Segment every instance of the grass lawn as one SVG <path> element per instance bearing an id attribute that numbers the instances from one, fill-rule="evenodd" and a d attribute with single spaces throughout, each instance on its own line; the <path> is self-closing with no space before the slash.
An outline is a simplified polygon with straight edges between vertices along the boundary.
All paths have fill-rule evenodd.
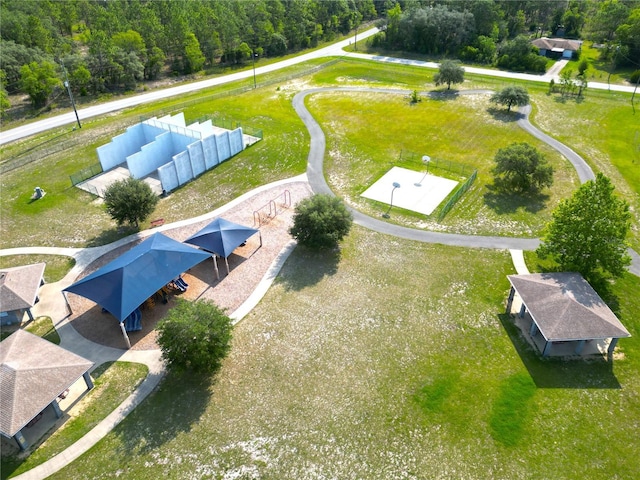
<path id="1" fill-rule="evenodd" d="M 237 95 L 220 97 L 219 91 L 235 91 L 237 84 L 144 106 L 86 122 L 81 131 L 73 132 L 75 148 L 45 156 L 40 160 L 2 174 L 3 205 L 2 247 L 23 245 L 90 246 L 106 244 L 132 232 L 117 230 L 97 199 L 71 186 L 68 176 L 98 161 L 94 149 L 141 118 L 168 111 L 184 111 L 188 121 L 213 113 L 265 131 L 264 140 L 162 200 L 151 218 L 163 218 L 168 222 L 205 213 L 258 185 L 304 172 L 309 136 L 291 106 L 291 98 L 299 89 L 310 86 L 349 85 L 389 86 L 424 91 L 433 89 L 431 70 L 415 67 L 393 66 L 355 60 L 336 62 L 307 77 L 288 79 L 286 74 L 271 79 L 269 85 Z M 426 99 L 412 107 L 403 97 L 375 94 L 321 95 L 309 99 L 329 138 L 328 161 L 330 181 L 339 194 L 374 214 L 381 206 L 358 199 L 365 186 L 396 162 L 402 151 L 422 152 L 478 167 L 480 178 L 440 225 L 432 219 L 411 214 L 393 217 L 407 224 L 457 232 L 536 236 L 560 198 L 568 196 L 577 185 L 574 172 L 559 155 L 523 133 L 513 122 L 515 115 L 505 115 L 502 110 L 489 110 L 485 96 L 460 97 L 450 102 Z M 640 225 L 640 204 L 635 153 L 632 148 L 635 136 L 629 117 L 628 95 L 588 91 L 585 101 L 558 102 L 558 97 L 547 95 L 547 86 L 528 84 L 535 106 L 533 121 L 583 155 L 596 170 L 603 170 L 634 207 L 635 225 Z M 531 141 L 545 152 L 556 169 L 556 186 L 535 198 L 496 195 L 486 189 L 492 178 L 489 172 L 496 149 L 508 142 L 505 132 L 514 139 Z M 60 135 L 49 132 L 41 138 L 23 140 L 2 148 L 4 161 L 20 157 L 20 150 L 39 151 Z M 505 81 L 471 76 L 462 88 L 501 88 Z M 28 201 L 35 184 L 47 190 L 48 196 L 35 202 Z M 640 247 L 640 232 L 636 227 L 631 238 L 633 247 Z M 42 236 L 42 225 L 51 225 Z M 302 67 L 298 66 L 291 71 L 297 75 Z M 404 166 L 421 169 L 421 164 Z"/>
<path id="2" fill-rule="evenodd" d="M 297 248 L 263 301 L 235 329 L 232 350 L 217 378 L 207 379 L 170 375 L 153 394 L 95 448 L 51 478 L 237 478 L 372 478 L 568 478 L 635 478 L 640 407 L 639 278 L 627 275 L 610 287 L 616 313 L 634 337 L 620 341 L 621 357 L 613 363 L 542 361 L 519 337 L 509 318 L 503 314 L 509 285 L 505 276 L 514 272 L 508 251 L 464 249 L 411 242 L 354 228 L 339 254 L 318 255 Z M 303 87 L 337 85 L 365 85 L 431 90 L 431 70 L 348 60 L 334 64 L 306 78 L 285 81 L 232 97 L 207 97 L 207 92 L 129 111 L 91 122 L 77 134 L 83 147 L 56 154 L 2 175 L 2 247 L 25 245 L 86 246 L 104 244 L 120 236 L 97 201 L 69 186 L 67 174 L 96 162 L 95 149 L 140 116 L 182 105 L 188 120 L 214 112 L 265 131 L 265 140 L 163 199 L 152 217 L 173 221 L 207 212 L 259 184 L 305 172 L 309 136 L 291 107 L 291 97 Z M 552 205 L 577 186 L 575 175 L 561 158 L 537 143 L 557 169 L 556 184 L 537 212 L 527 203 L 505 211 L 510 201 L 500 198 L 490 205 L 485 194 L 493 152 L 505 142 L 504 131 L 521 140 L 524 134 L 500 113 L 490 114 L 483 96 L 444 101 L 427 99 L 412 108 L 399 96 L 317 94 L 307 101 L 328 135 L 327 178 L 347 200 L 355 203 L 362 188 L 393 165 L 402 150 L 433 154 L 478 167 L 480 179 L 447 216 L 440 229 L 514 235 L 537 235 Z M 628 96 L 588 91 L 585 101 L 561 103 L 546 94 L 546 86 L 527 85 L 534 99 L 534 122 L 585 156 L 595 170 L 604 170 L 623 195 L 637 203 L 631 154 Z M 470 77 L 462 88 L 501 88 L 505 81 Z M 49 192 L 42 202 L 27 202 L 35 184 Z M 394 215 L 394 220 L 413 225 L 427 221 L 411 214 Z M 14 152 L 38 141 L 30 140 L 9 147 Z M 640 246 L 637 216 L 633 238 Z M 361 208 L 375 210 L 373 204 L 363 203 Z"/>
<path id="3" fill-rule="evenodd" d="M 83 397 L 78 405 L 74 406 L 74 411 L 81 412 L 77 416 L 67 419 L 61 427 L 51 433 L 42 444 L 38 445 L 28 456 L 20 455 L 2 457 L 1 479 L 6 479 L 27 471 L 42 463 L 61 452 L 87 433 L 109 414 L 129 396 L 146 376 L 149 371 L 145 365 L 127 362 L 108 362 L 99 366 L 91 373 L 95 387 Z"/>
<path id="4" fill-rule="evenodd" d="M 639 299 L 631 294 L 640 287 L 640 279 L 628 275 L 614 287 L 619 303 L 618 315 L 634 336 L 619 343 L 624 357 L 612 363 L 543 361 L 519 338 L 509 318 L 503 315 L 508 286 L 505 275 L 514 272 L 508 252 L 464 249 L 404 241 L 354 227 L 340 254 L 319 255 L 298 248 L 287 262 L 276 283 L 256 309 L 235 328 L 232 351 L 218 376 L 207 383 L 173 376 L 93 450 L 51 478 L 91 478 L 120 475 L 142 479 L 163 475 L 172 478 L 334 478 L 349 479 L 410 478 L 574 478 L 577 470 L 582 478 L 633 478 L 637 470 L 635 435 L 640 417 L 640 400 L 638 320 Z"/>
<path id="5" fill-rule="evenodd" d="M 338 93 L 315 94 L 308 102 L 311 111 L 325 128 L 328 136 L 326 174 L 332 189 L 351 204 L 373 216 L 378 216 L 387 206 L 359 196 L 394 165 L 418 171 L 425 171 L 420 155 L 407 156 L 407 152 L 427 153 L 434 159 L 447 160 L 466 165 L 478 170 L 478 179 L 471 189 L 440 224 L 437 220 L 437 210 L 429 216 L 399 210 L 393 215 L 394 221 L 420 228 L 470 234 L 536 237 L 551 218 L 551 212 L 562 198 L 569 196 L 578 183 L 574 170 L 559 154 L 518 127 L 515 121 L 517 117 L 491 108 L 487 94 L 464 96 L 448 101 L 426 98 L 416 105 L 411 105 L 405 96 L 376 93 Z M 547 189 L 536 195 L 511 195 L 489 190 L 493 180 L 491 172 L 497 150 L 515 142 L 528 142 L 544 153 L 555 170 L 555 183 L 552 189 Z M 431 174 L 451 176 L 445 172 L 430 170 Z M 464 177 L 453 177 L 462 183 Z"/>

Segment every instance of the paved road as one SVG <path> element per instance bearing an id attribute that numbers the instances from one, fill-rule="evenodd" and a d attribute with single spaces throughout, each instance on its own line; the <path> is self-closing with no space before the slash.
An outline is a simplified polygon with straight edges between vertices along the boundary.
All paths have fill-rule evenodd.
<path id="1" fill-rule="evenodd" d="M 98 105 L 78 110 L 78 115 L 81 120 L 130 107 L 188 93 L 239 80 L 253 77 L 253 69 L 244 71 L 178 86 L 159 90 Z M 430 68 L 438 68 L 438 63 L 375 55 L 363 54 L 353 52 L 347 53 L 342 49 L 354 42 L 355 36 L 329 46 L 275 63 L 256 68 L 254 72 L 258 75 L 271 72 L 313 59 L 325 57 L 344 57 L 357 58 L 395 64 L 399 64 Z M 61 115 L 38 121 L 6 131 L 0 132 L 0 145 L 63 125 L 75 124 L 76 120 L 74 113 L 70 112 Z M 474 74 L 511 79 L 516 79 L 548 83 L 552 77 L 557 81 L 557 72 L 553 69 L 543 75 L 539 75 L 493 70 L 467 66 L 464 71 Z M 590 82 L 587 88 L 625 92 L 633 92 L 635 87 L 620 85 L 611 85 L 595 82 Z M 373 28 L 358 34 L 358 42 L 377 33 L 377 28 Z"/>
<path id="2" fill-rule="evenodd" d="M 529 250 L 535 250 L 540 243 L 539 239 L 516 238 L 451 234 L 414 229 L 395 225 L 366 215 L 354 209 L 350 209 L 357 224 L 378 232 L 418 241 L 466 247 Z M 307 176 L 312 189 L 316 193 L 334 194 L 326 182 L 323 169 L 323 163 L 325 152 L 325 136 L 320 126 L 305 106 L 304 102 L 306 97 L 315 93 L 336 91 L 349 92 L 374 92 L 383 94 L 408 95 L 408 90 L 359 87 L 329 87 L 305 90 L 295 95 L 293 101 L 294 108 L 310 133 L 310 148 L 307 167 Z M 593 172 L 585 161 L 571 149 L 540 131 L 529 122 L 530 106 L 524 108 L 518 125 L 564 155 L 574 166 L 582 182 L 595 178 Z M 629 270 L 640 277 L 640 256 L 630 249 L 633 262 Z M 475 90 L 459 93 L 464 94 L 492 93 L 490 91 Z"/>
<path id="3" fill-rule="evenodd" d="M 253 77 L 253 69 L 247 70 L 165 89 L 160 89 L 144 94 L 125 98 L 78 110 L 78 116 L 82 120 L 131 107 L 189 93 L 239 80 Z M 64 114 L 38 121 L 0 133 L 0 145 L 25 137 L 64 125 L 77 123 L 74 112 Z M 323 48 L 297 56 L 275 63 L 256 68 L 254 72 L 258 75 L 271 72 L 317 58 L 337 56 L 345 56 L 343 48 L 353 42 L 353 37 Z M 376 33 L 378 29 L 371 29 L 358 34 L 358 40 L 366 38 Z"/>

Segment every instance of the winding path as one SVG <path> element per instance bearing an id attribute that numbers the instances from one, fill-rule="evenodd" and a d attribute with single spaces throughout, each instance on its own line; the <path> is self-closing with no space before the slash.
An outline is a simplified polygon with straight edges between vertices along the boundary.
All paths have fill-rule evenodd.
<path id="1" fill-rule="evenodd" d="M 477 236 L 436 232 L 414 229 L 388 223 L 377 219 L 351 208 L 355 223 L 375 231 L 411 240 L 456 246 L 481 248 L 535 250 L 540 243 L 540 239 L 515 238 L 495 236 Z M 409 91 L 398 89 L 355 87 L 328 87 L 304 90 L 293 97 L 293 106 L 310 133 L 310 149 L 308 157 L 307 176 L 312 189 L 316 193 L 334 194 L 325 180 L 323 166 L 326 144 L 324 132 L 305 105 L 305 100 L 308 95 L 325 92 L 369 92 L 408 95 Z M 556 150 L 569 160 L 576 170 L 582 183 L 595 178 L 592 170 L 580 156 L 567 146 L 545 134 L 530 123 L 529 118 L 532 107 L 528 106 L 523 109 L 518 125 Z M 631 273 L 640 276 L 640 256 L 630 249 L 633 262 L 629 269 Z M 493 93 L 488 90 L 470 90 L 459 94 Z"/>
<path id="2" fill-rule="evenodd" d="M 62 320 L 55 325 L 61 336 L 61 346 L 97 362 L 109 360 L 124 360 L 135 361 L 149 365 L 150 373 L 137 390 L 95 428 L 63 452 L 31 470 L 14 478 L 25 480 L 40 480 L 54 473 L 70 463 L 98 442 L 144 399 L 157 385 L 165 373 L 159 350 L 137 351 L 123 351 L 95 344 L 81 337 L 69 323 L 67 315 L 63 315 Z M 417 241 L 476 248 L 509 249 L 515 260 L 521 250 L 534 250 L 540 244 L 539 239 L 515 238 L 492 236 L 477 236 L 434 232 L 409 228 L 384 222 L 350 208 L 356 224 L 377 232 Z M 407 95 L 409 90 L 355 87 L 329 87 L 304 90 L 293 97 L 293 106 L 310 133 L 310 147 L 307 166 L 307 179 L 314 193 L 334 194 L 326 182 L 323 169 L 326 141 L 324 132 L 303 103 L 308 95 L 324 92 L 370 92 Z M 0 250 L 0 255 L 30 254 L 54 254 L 67 255 L 76 259 L 76 265 L 59 283 L 44 285 L 41 295 L 43 301 L 37 306 L 41 309 L 52 309 L 58 311 L 62 308 L 60 291 L 68 284 L 92 261 L 113 249 L 135 239 L 128 237 L 112 244 L 88 249 L 33 247 Z M 528 106 L 523 109 L 517 125 L 559 152 L 572 163 L 582 183 L 595 177 L 593 172 L 584 160 L 570 148 L 545 134 L 530 123 L 529 116 L 532 109 Z M 237 321 L 249 312 L 265 293 L 295 245 L 288 244 L 265 276 L 260 286 L 247 302 L 231 316 Z M 640 255 L 630 249 L 633 262 L 629 269 L 631 273 L 640 276 Z M 205 215 L 211 218 L 250 193 L 250 191 L 224 207 Z M 462 95 L 492 93 L 488 90 L 473 90 L 458 93 Z M 192 222 L 199 219 L 189 219 L 164 228 L 174 227 Z M 282 183 L 295 180 L 290 178 Z M 57 297 L 56 302 L 49 301 Z"/>

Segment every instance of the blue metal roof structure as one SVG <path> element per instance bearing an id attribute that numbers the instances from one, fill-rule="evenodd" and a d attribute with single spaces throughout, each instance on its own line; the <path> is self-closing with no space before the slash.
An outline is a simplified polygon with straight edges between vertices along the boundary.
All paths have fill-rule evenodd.
<path id="1" fill-rule="evenodd" d="M 62 291 L 75 293 L 93 301 L 108 311 L 122 322 L 148 298 L 172 280 L 193 266 L 211 257 L 211 254 L 174 240 L 160 233 L 155 234 L 100 269 L 66 288 Z"/>
<path id="2" fill-rule="evenodd" d="M 259 231 L 259 230 L 231 222 L 222 218 L 218 218 L 184 241 L 187 243 L 198 246 L 205 250 L 212 252 L 223 258 L 227 258 L 233 251 L 250 237 Z"/>

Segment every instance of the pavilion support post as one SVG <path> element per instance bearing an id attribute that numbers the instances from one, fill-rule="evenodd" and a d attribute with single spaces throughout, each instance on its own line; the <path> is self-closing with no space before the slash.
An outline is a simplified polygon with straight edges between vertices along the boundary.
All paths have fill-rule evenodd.
<path id="1" fill-rule="evenodd" d="M 507 303 L 506 312 L 506 313 L 510 315 L 511 314 L 511 310 L 515 294 L 515 290 L 513 286 L 510 289 Z"/>
<path id="2" fill-rule="evenodd" d="M 612 359 L 615 348 L 619 339 L 617 338 L 612 338 L 607 351 L 608 353 L 608 358 L 611 359 Z"/>
<path id="3" fill-rule="evenodd" d="M 56 416 L 56 418 L 61 418 L 63 414 L 62 410 L 61 410 L 57 400 L 54 399 L 50 404 L 53 409 Z"/>
<path id="4" fill-rule="evenodd" d="M 547 341 L 546 340 L 545 345 L 543 352 L 543 357 L 545 357 L 549 355 L 551 350 L 552 343 L 551 341 Z"/>
<path id="5" fill-rule="evenodd" d="M 227 271 L 228 276 L 230 274 L 230 270 L 228 262 L 228 257 L 225 257 L 225 260 Z"/>
<path id="6" fill-rule="evenodd" d="M 132 348 L 131 347 L 130 341 L 126 331 L 126 329 L 124 325 L 124 322 L 120 322 L 121 331 L 122 331 L 128 349 Z"/>
<path id="7" fill-rule="evenodd" d="M 24 451 L 28 449 L 29 445 L 21 431 L 20 429 L 13 437 L 17 443 L 20 449 Z"/>
<path id="8" fill-rule="evenodd" d="M 533 320 L 532 322 L 529 333 L 531 337 L 534 337 L 538 331 L 538 329 L 537 325 Z"/>
<path id="9" fill-rule="evenodd" d="M 212 257 L 213 259 L 216 276 L 217 280 L 220 280 L 219 270 L 217 264 L 217 256 L 215 253 Z"/>
<path id="10" fill-rule="evenodd" d="M 29 307 L 26 311 L 26 312 L 28 316 L 30 321 L 34 321 L 34 318 L 32 313 Z"/>
<path id="11" fill-rule="evenodd" d="M 64 298 L 67 309 L 68 315 L 70 315 L 73 313 L 67 297 L 66 292 L 63 291 L 62 293 Z"/>
<path id="12" fill-rule="evenodd" d="M 583 339 L 579 341 L 578 344 L 575 349 L 575 353 L 578 355 L 581 355 L 587 340 Z"/>
<path id="13" fill-rule="evenodd" d="M 94 384 L 92 380 L 88 371 L 83 374 L 83 379 L 84 379 L 87 386 L 87 390 L 90 390 L 94 388 Z"/>
<path id="14" fill-rule="evenodd" d="M 523 318 L 525 314 L 526 310 L 526 307 L 524 303 L 523 303 L 520 309 L 518 316 L 521 318 Z"/>
<path id="15" fill-rule="evenodd" d="M 262 236 L 260 230 L 259 232 L 260 246 L 258 247 L 262 247 L 263 245 Z"/>

